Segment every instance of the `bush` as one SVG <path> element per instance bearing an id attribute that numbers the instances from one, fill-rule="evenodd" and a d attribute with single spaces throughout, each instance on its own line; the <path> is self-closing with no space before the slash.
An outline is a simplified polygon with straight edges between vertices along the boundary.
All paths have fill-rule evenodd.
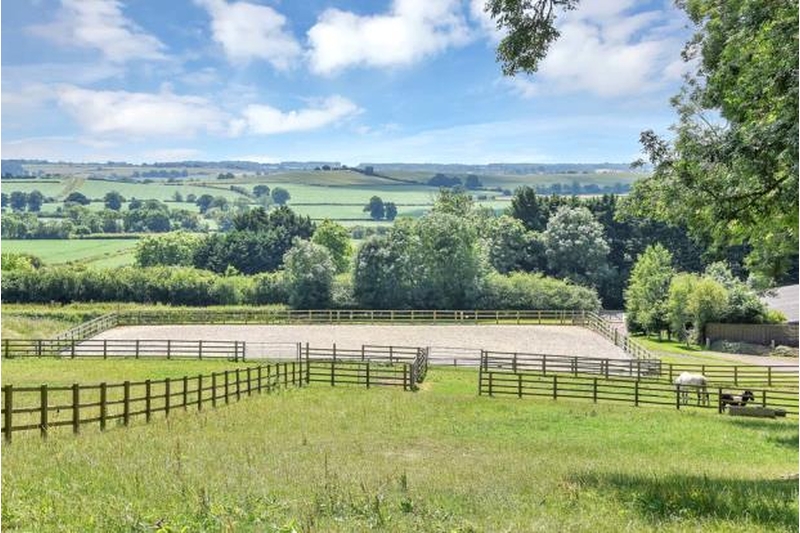
<path id="1" fill-rule="evenodd" d="M 483 309 L 536 309 L 540 310 L 555 309 L 586 310 L 597 311 L 600 307 L 600 302 L 596 291 L 590 288 L 574 285 L 568 282 L 542 276 L 541 274 L 523 273 L 518 272 L 507 275 L 492 273 L 486 278 L 479 301 L 479 307 Z"/>

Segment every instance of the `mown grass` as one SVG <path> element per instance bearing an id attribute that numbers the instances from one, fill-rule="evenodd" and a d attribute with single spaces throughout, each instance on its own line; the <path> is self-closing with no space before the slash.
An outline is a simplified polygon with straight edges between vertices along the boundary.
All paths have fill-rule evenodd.
<path id="1" fill-rule="evenodd" d="M 697 345 L 686 345 L 685 343 L 673 340 L 659 340 L 638 336 L 633 339 L 638 342 L 657 356 L 664 362 L 676 363 L 686 363 L 690 362 L 727 365 L 741 365 L 741 362 L 732 360 L 728 357 L 733 354 L 722 352 L 717 352 L 705 349 Z M 787 358 L 786 364 L 791 364 L 792 359 Z"/>
<path id="2" fill-rule="evenodd" d="M 797 531 L 798 482 L 780 478 L 798 472 L 797 421 L 737 420 L 708 413 L 599 405 L 575 401 L 496 399 L 478 397 L 475 371 L 433 369 L 419 392 L 318 386 L 251 398 L 214 411 L 180 413 L 149 425 L 40 440 L 35 436 L 17 438 L 2 449 L 3 527 L 12 531 L 245 531 Z"/>

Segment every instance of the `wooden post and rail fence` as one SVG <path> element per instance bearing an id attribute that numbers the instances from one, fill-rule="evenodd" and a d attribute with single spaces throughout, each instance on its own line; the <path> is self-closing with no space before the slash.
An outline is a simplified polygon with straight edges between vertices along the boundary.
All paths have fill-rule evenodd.
<path id="1" fill-rule="evenodd" d="M 304 356 L 297 361 L 243 367 L 209 374 L 150 380 L 92 384 L 22 386 L 6 385 L 2 387 L 2 432 L 6 442 L 11 442 L 14 433 L 37 431 L 44 438 L 56 428 L 69 427 L 76 435 L 85 425 L 95 425 L 104 431 L 112 421 L 127 427 L 135 417 L 143 417 L 148 424 L 154 415 L 161 413 L 167 418 L 174 409 L 201 409 L 209 403 L 214 407 L 264 392 L 319 383 L 335 386 L 345 385 L 401 387 L 406 391 L 416 390 L 427 369 L 427 348 L 365 346 L 358 350 L 343 350 L 334 348 L 312 348 L 306 344 Z"/>
<path id="2" fill-rule="evenodd" d="M 779 367 L 724 365 L 698 365 L 661 363 L 656 373 L 653 366 L 642 372 L 642 361 L 624 361 L 529 354 L 506 353 L 482 351 L 479 369 L 478 395 L 527 397 L 570 398 L 625 403 L 637 406 L 646 404 L 673 406 L 677 408 L 688 407 L 722 408 L 724 394 L 741 395 L 744 389 L 750 390 L 756 396 L 753 405 L 783 409 L 787 414 L 798 415 L 798 368 L 792 364 Z M 673 385 L 673 378 L 685 371 L 701 372 L 709 378 L 710 384 L 704 392 L 693 387 Z"/>
<path id="3" fill-rule="evenodd" d="M 655 359 L 654 355 L 633 339 L 621 333 L 598 313 L 584 310 L 340 310 L 301 310 L 264 308 L 242 309 L 183 309 L 179 308 L 147 311 L 119 311 L 106 314 L 75 327 L 56 337 L 53 341 L 82 341 L 114 327 L 138 325 L 229 324 L 341 324 L 345 323 L 358 324 L 386 323 L 393 324 L 464 324 L 545 325 L 573 325 L 585 327 L 601 335 L 633 357 L 639 359 Z"/>

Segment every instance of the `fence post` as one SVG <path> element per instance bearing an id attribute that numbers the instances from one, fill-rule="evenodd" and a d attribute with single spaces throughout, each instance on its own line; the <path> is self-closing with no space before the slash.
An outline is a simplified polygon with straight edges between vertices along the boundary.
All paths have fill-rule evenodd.
<path id="1" fill-rule="evenodd" d="M 42 438 L 47 438 L 48 422 L 48 389 L 46 384 L 42 384 L 40 388 L 40 431 Z"/>
<path id="2" fill-rule="evenodd" d="M 517 374 L 518 382 L 518 398 L 522 398 L 522 374 Z"/>
<path id="3" fill-rule="evenodd" d="M 738 386 L 738 365 L 734 365 L 734 385 L 737 386 Z"/>
<path id="4" fill-rule="evenodd" d="M 766 390 L 762 390 L 762 407 L 766 408 L 767 402 L 766 397 L 767 399 L 767 392 Z"/>
<path id="5" fill-rule="evenodd" d="M 235 369 L 236 383 L 236 398 L 237 402 L 241 400 L 241 388 L 240 381 L 241 376 L 239 367 Z"/>
<path id="6" fill-rule="evenodd" d="M 635 387 L 634 404 L 637 408 L 639 405 L 639 385 L 640 383 L 638 379 L 633 383 L 635 383 Z"/>
<path id="7" fill-rule="evenodd" d="M 513 356 L 512 365 L 512 370 L 515 374 L 517 371 L 517 359 L 518 355 L 517 352 L 514 352 Z"/>
<path id="8" fill-rule="evenodd" d="M 170 388 L 171 381 L 169 377 L 167 377 L 164 382 L 165 386 L 165 408 L 164 406 L 165 414 L 165 418 L 169 417 L 170 408 L 170 404 L 171 386 Z"/>
<path id="9" fill-rule="evenodd" d="M 605 379 L 609 379 L 609 359 L 605 359 Z"/>
<path id="10" fill-rule="evenodd" d="M 203 378 L 202 374 L 198 374 L 198 394 L 197 401 L 198 411 L 202 411 L 202 389 L 203 391 L 202 378 Z"/>
<path id="11" fill-rule="evenodd" d="M 104 382 L 100 384 L 100 430 L 103 431 L 106 429 L 107 413 L 107 384 Z"/>
<path id="12" fill-rule="evenodd" d="M 74 359 L 75 359 L 76 355 L 75 343 L 75 339 L 73 338 L 71 341 L 71 358 Z"/>
<path id="13" fill-rule="evenodd" d="M 680 401 L 681 385 L 677 383 L 676 388 L 676 407 L 679 411 L 680 409 Z"/>
<path id="14" fill-rule="evenodd" d="M 199 341 L 198 352 L 198 356 L 199 360 L 202 360 L 203 356 L 203 340 L 201 340 Z"/>
<path id="15" fill-rule="evenodd" d="M 247 393 L 248 397 L 252 395 L 251 376 L 252 376 L 250 367 L 249 366 L 246 370 L 247 382 Z"/>
<path id="16" fill-rule="evenodd" d="M 478 395 L 481 396 L 483 391 L 483 376 L 484 368 L 485 350 L 481 348 L 480 352 L 479 371 L 479 380 Z M 455 358 L 454 360 L 454 367 L 455 365 Z"/>
<path id="17" fill-rule="evenodd" d="M 145 382 L 145 409 L 146 423 L 149 423 L 151 419 L 151 380 L 147 379 Z"/>
<path id="18" fill-rule="evenodd" d="M 724 410 L 724 407 L 722 401 L 722 387 L 718 388 L 718 414 L 722 414 Z"/>
<path id="19" fill-rule="evenodd" d="M 224 372 L 224 394 L 225 404 L 229 404 L 229 371 L 227 370 L 225 371 Z"/>
<path id="20" fill-rule="evenodd" d="M 547 356 L 545 355 L 543 355 L 542 362 L 542 374 L 545 375 L 546 375 L 547 363 Z"/>
<path id="21" fill-rule="evenodd" d="M 9 358 L 9 348 L 10 344 L 9 339 L 4 339 L 4 356 L 5 358 Z"/>
<path id="22" fill-rule="evenodd" d="M 558 393 L 557 392 L 557 374 L 553 374 L 553 400 L 557 400 Z"/>
<path id="23" fill-rule="evenodd" d="M 493 373 L 489 371 L 489 375 L 488 392 L 490 397 L 494 396 L 493 395 Z"/>
<path id="24" fill-rule="evenodd" d="M 271 372 L 272 367 L 271 365 L 267 365 L 267 392 L 270 393 L 272 389 Z"/>
<path id="25" fill-rule="evenodd" d="M 212 371 L 211 376 L 211 386 L 212 392 L 211 394 L 212 408 L 217 408 L 217 373 Z"/>
<path id="26" fill-rule="evenodd" d="M 188 407 L 188 376 L 183 376 L 182 381 L 183 381 L 182 396 L 182 405 L 185 412 Z"/>
<path id="27" fill-rule="evenodd" d="M 260 364 L 257 368 L 257 392 L 260 394 L 262 391 L 262 367 Z"/>
<path id="28" fill-rule="evenodd" d="M 330 365 L 330 384 L 331 386 L 335 386 L 335 364 L 333 360 Z"/>
<path id="29" fill-rule="evenodd" d="M 140 343 L 139 339 L 136 339 L 135 344 L 135 359 L 139 359 L 140 351 Z"/>
<path id="30" fill-rule="evenodd" d="M 13 385 L 7 385 L 3 387 L 5 409 L 4 418 L 4 435 L 6 443 L 10 443 L 12 439 L 12 426 L 13 404 Z M 7 349 L 8 343 L 6 339 L 6 351 Z"/>
<path id="31" fill-rule="evenodd" d="M 80 395 L 79 397 L 80 387 L 78 383 L 74 383 L 72 387 L 72 394 L 73 414 L 72 418 L 73 434 L 79 434 L 80 414 Z"/>
<path id="32" fill-rule="evenodd" d="M 171 340 L 167 340 L 167 358 L 168 360 L 171 359 Z"/>
<path id="33" fill-rule="evenodd" d="M 393 347 L 391 346 L 389 346 L 389 361 L 390 365 L 393 365 Z"/>
<path id="34" fill-rule="evenodd" d="M 107 340 L 104 339 L 103 344 L 103 358 L 106 359 L 107 359 L 108 356 L 107 351 Z"/>
<path id="35" fill-rule="evenodd" d="M 370 362 L 366 360 L 366 388 L 369 389 L 370 387 Z"/>
<path id="36" fill-rule="evenodd" d="M 595 378 L 593 378 L 593 402 L 597 404 L 598 396 L 598 380 L 595 376 Z"/>
<path id="37" fill-rule="evenodd" d="M 130 381 L 125 381 L 123 385 L 123 422 L 125 426 L 128 426 L 130 421 Z"/>
<path id="38" fill-rule="evenodd" d="M 772 387 L 772 375 L 771 366 L 769 366 L 767 367 L 768 377 L 768 386 Z"/>

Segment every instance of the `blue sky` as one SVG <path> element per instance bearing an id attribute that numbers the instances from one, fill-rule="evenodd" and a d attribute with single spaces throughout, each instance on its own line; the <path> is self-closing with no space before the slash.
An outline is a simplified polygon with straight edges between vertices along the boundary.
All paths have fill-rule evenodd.
<path id="1" fill-rule="evenodd" d="M 668 1 L 588 0 L 559 22 L 562 35 L 536 75 L 504 78 L 494 56 L 499 35 L 482 9 L 482 0 L 307 1 L 271 0 L 15 0 L 2 6 L 2 157 L 78 161 L 154 161 L 243 159 L 266 162 L 286 160 L 330 160 L 352 165 L 362 162 L 470 163 L 509 162 L 630 162 L 639 156 L 638 133 L 648 127 L 664 134 L 675 116 L 667 101 L 677 90 L 686 67 L 679 54 L 689 35 L 684 16 Z"/>

